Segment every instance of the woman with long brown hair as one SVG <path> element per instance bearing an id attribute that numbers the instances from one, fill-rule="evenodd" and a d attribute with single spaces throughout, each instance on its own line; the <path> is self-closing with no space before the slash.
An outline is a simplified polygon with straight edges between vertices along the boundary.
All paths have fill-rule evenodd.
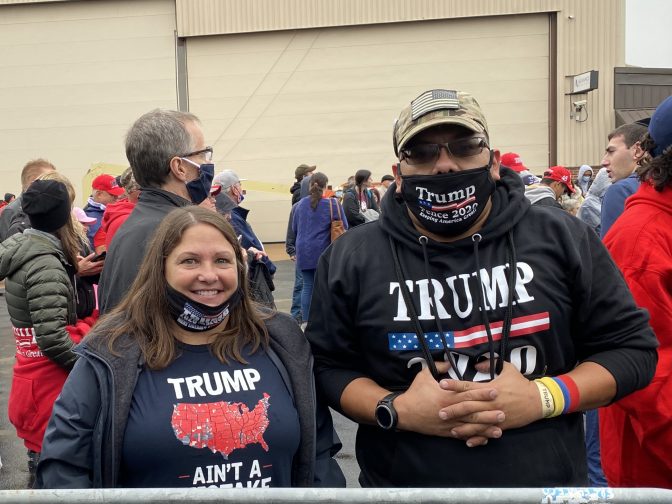
<path id="1" fill-rule="evenodd" d="M 348 223 L 351 228 L 378 218 L 380 209 L 371 190 L 372 182 L 372 175 L 370 171 L 365 169 L 361 169 L 356 172 L 354 179 L 355 184 L 353 188 L 346 190 L 343 195 L 343 206 Z"/>
<path id="2" fill-rule="evenodd" d="M 195 206 L 173 210 L 157 229 L 132 288 L 118 307 L 101 319 L 81 347 L 81 357 L 56 404 L 46 435 L 38 475 L 39 488 L 131 487 L 192 487 L 343 486 L 343 475 L 331 456 L 337 451 L 331 420 L 327 409 L 316 404 L 310 348 L 295 322 L 289 316 L 264 310 L 250 300 L 244 259 L 233 229 L 221 215 Z"/>
<path id="3" fill-rule="evenodd" d="M 293 212 L 292 228 L 296 237 L 296 267 L 301 271 L 302 279 L 301 304 L 301 311 L 304 323 L 308 321 L 315 273 L 319 257 L 331 243 L 331 220 L 341 220 L 345 229 L 349 229 L 343 209 L 338 201 L 334 198 L 322 198 L 329 179 L 325 174 L 318 172 L 312 175 L 310 182 L 309 196 L 302 198 L 297 205 Z"/>
<path id="4" fill-rule="evenodd" d="M 104 261 L 95 262 L 93 250 L 91 249 L 86 229 L 79 221 L 72 211 L 70 218 L 61 229 L 56 232 L 61 243 L 63 251 L 71 264 L 76 267 L 76 273 L 72 277 L 73 285 L 75 292 L 76 309 L 77 319 L 85 323 L 79 325 L 77 331 L 82 337 L 95 322 L 98 316 L 94 285 L 98 283 Z M 52 171 L 40 175 L 36 180 L 53 180 L 64 184 L 67 190 L 71 206 L 75 203 L 76 193 L 74 187 L 69 179 L 57 171 Z"/>

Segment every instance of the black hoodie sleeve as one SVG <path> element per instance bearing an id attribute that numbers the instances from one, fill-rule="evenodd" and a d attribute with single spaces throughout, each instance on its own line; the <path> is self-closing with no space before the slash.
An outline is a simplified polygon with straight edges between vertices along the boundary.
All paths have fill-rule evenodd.
<path id="1" fill-rule="evenodd" d="M 584 226 L 582 238 L 575 243 L 580 259 L 573 286 L 573 311 L 575 315 L 572 326 L 572 333 L 578 353 L 578 361 L 592 361 L 604 367 L 614 376 L 617 386 L 615 401 L 649 384 L 654 375 L 657 361 L 657 340 L 648 322 L 648 311 L 637 307 L 625 280 L 596 234 Z"/>
<path id="2" fill-rule="evenodd" d="M 357 277 L 356 264 L 349 265 L 349 259 L 356 250 L 346 250 L 338 246 L 344 244 L 336 242 L 324 252 L 319 261 L 315 277 L 309 322 L 306 331 L 306 335 L 311 344 L 315 359 L 315 374 L 317 383 L 326 397 L 329 406 L 341 412 L 340 399 L 343 391 L 348 384 L 358 378 L 367 376 L 362 371 L 365 367 L 359 343 L 355 335 L 353 322 L 356 318 L 356 309 L 351 305 L 351 301 L 358 299 L 356 282 L 348 280 Z"/>

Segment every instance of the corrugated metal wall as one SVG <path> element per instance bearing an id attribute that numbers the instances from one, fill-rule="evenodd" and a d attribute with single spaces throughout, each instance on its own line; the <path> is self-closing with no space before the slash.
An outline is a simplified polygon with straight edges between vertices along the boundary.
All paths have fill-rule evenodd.
<path id="1" fill-rule="evenodd" d="M 672 94 L 672 69 L 644 69 L 628 67 L 626 68 L 616 68 L 614 74 L 615 91 L 614 104 L 614 109 L 638 109 L 643 108 L 654 109 L 666 98 Z"/>
<path id="2" fill-rule="evenodd" d="M 58 2 L 27 5 L 0 6 L 0 151 L 4 154 L 0 170 L 1 191 L 18 193 L 20 189 L 19 175 L 21 168 L 29 159 L 46 157 L 78 187 L 92 164 L 102 162 L 125 166 L 124 135 L 131 124 L 142 114 L 156 107 L 175 108 L 175 16 L 173 0 L 99 0 L 82 2 Z M 83 187 L 78 201 L 84 201 L 90 192 L 90 182 Z"/>
<path id="3" fill-rule="evenodd" d="M 484 17 L 278 31 L 189 38 L 187 42 L 190 109 L 203 121 L 206 142 L 213 146 L 218 169 L 231 168 L 248 181 L 243 184 L 250 193 L 245 203 L 253 210 L 249 217 L 256 231 L 269 240 L 283 240 L 290 205 L 289 188 L 294 168 L 301 163 L 316 164 L 334 186 L 341 184 L 359 168 L 371 169 L 375 181 L 389 172 L 394 159 L 391 141 L 391 128 L 395 117 L 411 99 L 427 89 L 442 87 L 467 89 L 476 95 L 488 119 L 490 139 L 501 151 L 516 151 L 537 174 L 548 168 L 549 38 L 548 14 L 529 15 Z M 272 191 L 257 190 L 268 186 Z"/>
<path id="4" fill-rule="evenodd" d="M 308 28 L 371 24 L 513 14 L 550 12 L 559 10 L 568 2 L 561 0 L 341 0 L 176 0 L 178 34 L 183 37 Z"/>
<path id="5" fill-rule="evenodd" d="M 624 65 L 625 0 L 597 0 L 591 1 L 571 0 L 565 2 L 557 18 L 558 61 L 557 118 L 558 130 L 558 162 L 570 166 L 577 166 L 582 164 L 599 165 L 607 140 L 607 136 L 616 123 L 613 105 L 614 88 L 613 79 L 613 67 Z M 599 89 L 583 95 L 565 96 L 571 89 L 570 79 L 565 76 L 580 74 L 589 70 L 599 70 Z M 588 118 L 585 122 L 578 122 L 570 118 L 572 102 L 586 98 Z"/>
<path id="6" fill-rule="evenodd" d="M 176 0 L 176 9 L 178 34 L 182 37 L 321 27 L 401 22 L 423 20 L 530 13 L 557 13 L 557 60 L 555 93 L 557 105 L 550 115 L 556 115 L 557 141 L 557 162 L 570 166 L 584 164 L 599 164 L 607 135 L 614 125 L 613 98 L 613 68 L 624 65 L 624 30 L 625 0 L 454 0 L 449 2 L 444 0 Z M 600 72 L 599 89 L 576 99 L 587 98 L 588 119 L 584 122 L 578 122 L 570 118 L 571 97 L 565 95 L 569 90 L 569 76 L 593 69 Z"/>
<path id="7" fill-rule="evenodd" d="M 9 5 L 20 4 L 41 3 L 45 3 L 60 2 L 71 1 L 69 0 L 0 0 L 0 5 Z"/>

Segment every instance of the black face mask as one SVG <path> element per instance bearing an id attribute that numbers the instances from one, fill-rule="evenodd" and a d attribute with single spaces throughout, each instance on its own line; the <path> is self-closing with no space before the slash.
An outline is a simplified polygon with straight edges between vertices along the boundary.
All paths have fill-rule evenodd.
<path id="1" fill-rule="evenodd" d="M 470 229 L 481 215 L 489 199 L 495 191 L 495 182 L 492 178 L 490 172 L 493 156 L 492 152 L 488 166 L 445 174 L 401 176 L 402 181 L 401 196 L 408 208 L 422 227 L 434 234 L 447 237 L 461 235 Z"/>
<path id="2" fill-rule="evenodd" d="M 215 165 L 212 163 L 205 163 L 200 165 L 186 158 L 180 158 L 199 169 L 199 177 L 186 183 L 186 187 L 192 203 L 198 205 L 209 196 L 214 176 Z"/>
<path id="3" fill-rule="evenodd" d="M 222 323 L 225 318 L 229 315 L 230 310 L 240 302 L 242 294 L 238 288 L 231 297 L 225 302 L 220 305 L 212 307 L 194 301 L 188 298 L 168 285 L 166 287 L 166 294 L 170 313 L 174 321 L 182 328 L 191 332 L 202 332 L 213 328 Z"/>

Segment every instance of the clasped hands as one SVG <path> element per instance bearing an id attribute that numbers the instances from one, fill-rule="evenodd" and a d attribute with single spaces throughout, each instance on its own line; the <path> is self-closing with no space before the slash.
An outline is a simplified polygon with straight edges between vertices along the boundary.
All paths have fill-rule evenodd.
<path id="1" fill-rule="evenodd" d="M 394 404 L 399 416 L 398 428 L 423 434 L 455 438 L 466 441 L 467 446 L 472 447 L 486 445 L 489 439 L 502 437 L 504 430 L 524 426 L 543 417 L 538 389 L 534 383 L 523 376 L 512 364 L 505 362 L 501 374 L 491 381 L 483 383 L 445 379 L 437 382 L 426 367 L 417 374 L 407 391 L 396 398 Z M 488 373 L 490 364 L 489 359 L 475 365 L 478 371 Z M 447 373 L 451 365 L 447 362 L 436 362 L 437 369 L 442 374 Z"/>

